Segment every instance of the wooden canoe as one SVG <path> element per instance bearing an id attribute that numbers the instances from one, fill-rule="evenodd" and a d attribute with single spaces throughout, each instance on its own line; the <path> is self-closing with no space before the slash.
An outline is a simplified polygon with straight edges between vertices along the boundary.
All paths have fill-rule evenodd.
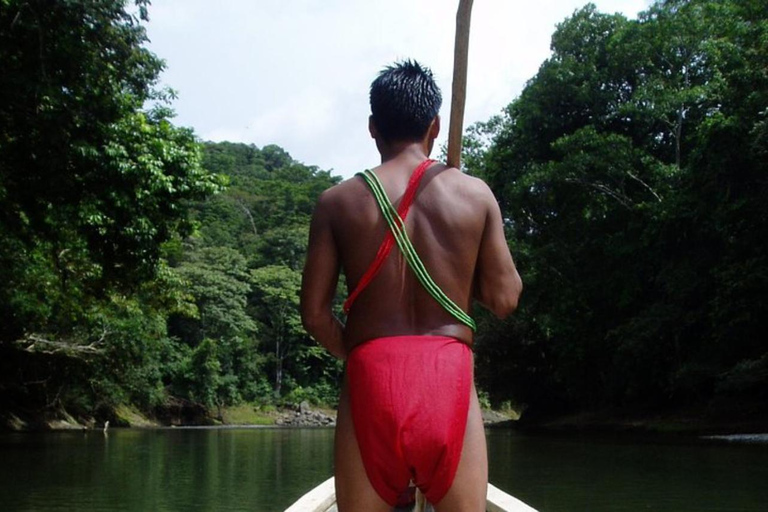
<path id="1" fill-rule="evenodd" d="M 334 478 L 331 477 L 310 491 L 288 508 L 285 512 L 337 512 L 335 494 Z M 537 510 L 490 484 L 488 486 L 486 510 L 490 512 L 537 512 Z M 432 510 L 429 506 L 427 510 Z"/>

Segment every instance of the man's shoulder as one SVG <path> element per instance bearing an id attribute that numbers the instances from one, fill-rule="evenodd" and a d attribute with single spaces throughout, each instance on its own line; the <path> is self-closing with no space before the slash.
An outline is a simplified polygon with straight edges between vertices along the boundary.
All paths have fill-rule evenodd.
<path id="1" fill-rule="evenodd" d="M 365 187 L 362 180 L 354 176 L 322 192 L 318 198 L 317 207 L 322 208 L 329 208 L 336 209 L 348 203 L 353 197 L 359 197 L 360 189 Z"/>
<path id="2" fill-rule="evenodd" d="M 448 188 L 451 194 L 457 194 L 469 199 L 479 202 L 495 201 L 494 194 L 486 183 L 481 179 L 467 174 L 453 167 L 445 167 L 439 171 L 439 182 Z M 338 208 L 353 203 L 361 198 L 361 192 L 367 189 L 364 181 L 356 176 L 354 176 L 324 191 L 318 199 L 318 206 L 333 208 Z"/>
<path id="3" fill-rule="evenodd" d="M 467 174 L 453 167 L 448 167 L 443 172 L 446 182 L 450 184 L 451 188 L 463 196 L 468 196 L 478 201 L 488 202 L 490 199 L 495 201 L 493 193 L 488 185 L 481 179 Z"/>

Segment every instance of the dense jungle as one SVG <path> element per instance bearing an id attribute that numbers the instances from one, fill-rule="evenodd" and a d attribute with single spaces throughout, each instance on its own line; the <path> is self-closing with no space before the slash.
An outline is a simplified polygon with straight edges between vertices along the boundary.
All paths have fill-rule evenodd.
<path id="1" fill-rule="evenodd" d="M 120 421 L 115 412 L 126 407 L 163 422 L 177 409 L 193 420 L 222 418 L 222 409 L 244 405 L 261 410 L 302 402 L 334 407 L 343 367 L 304 333 L 297 308 L 310 217 L 318 195 L 342 180 L 331 171 L 294 160 L 286 147 L 200 141 L 192 129 L 173 124 L 174 91 L 158 85 L 164 62 L 145 47 L 149 1 L 0 1 L 0 422 L 34 427 L 53 417 Z M 477 307 L 476 374 L 485 405 L 513 409 L 531 420 L 603 412 L 609 416 L 697 415 L 733 423 L 768 418 L 768 43 L 768 11 L 764 0 L 659 0 L 635 19 L 600 12 L 588 4 L 560 23 L 552 36 L 551 55 L 500 115 L 470 127 L 465 136 L 463 170 L 488 182 L 501 204 L 509 245 L 525 285 L 518 312 L 503 322 Z"/>

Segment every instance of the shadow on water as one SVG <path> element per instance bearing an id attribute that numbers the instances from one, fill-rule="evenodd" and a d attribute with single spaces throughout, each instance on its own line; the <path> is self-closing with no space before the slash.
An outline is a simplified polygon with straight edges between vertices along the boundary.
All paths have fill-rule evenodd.
<path id="1" fill-rule="evenodd" d="M 490 431 L 489 436 L 490 479 L 497 485 L 543 512 L 635 512 L 639 511 L 700 512 L 704 511 L 735 512 L 765 511 L 768 498 L 768 444 L 750 445 L 676 436 L 580 435 L 525 435 L 512 431 Z"/>

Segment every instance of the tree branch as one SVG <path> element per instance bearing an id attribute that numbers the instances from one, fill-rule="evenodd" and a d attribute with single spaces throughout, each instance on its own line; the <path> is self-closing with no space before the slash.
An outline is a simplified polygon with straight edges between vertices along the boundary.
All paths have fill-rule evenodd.
<path id="1" fill-rule="evenodd" d="M 656 198 L 658 202 L 662 202 L 662 199 L 659 194 L 656 193 L 653 188 L 646 183 L 638 177 L 632 173 L 626 170 L 626 174 L 633 179 L 639 183 L 645 188 Z"/>
<path id="2" fill-rule="evenodd" d="M 65 341 L 55 341 L 44 339 L 40 335 L 30 334 L 24 338 L 14 341 L 14 344 L 20 347 L 27 352 L 50 354 L 50 355 L 62 353 L 73 353 L 79 355 L 89 355 L 102 354 L 105 350 L 97 346 L 105 339 L 107 332 L 105 331 L 98 340 L 86 345 L 72 343 Z"/>

